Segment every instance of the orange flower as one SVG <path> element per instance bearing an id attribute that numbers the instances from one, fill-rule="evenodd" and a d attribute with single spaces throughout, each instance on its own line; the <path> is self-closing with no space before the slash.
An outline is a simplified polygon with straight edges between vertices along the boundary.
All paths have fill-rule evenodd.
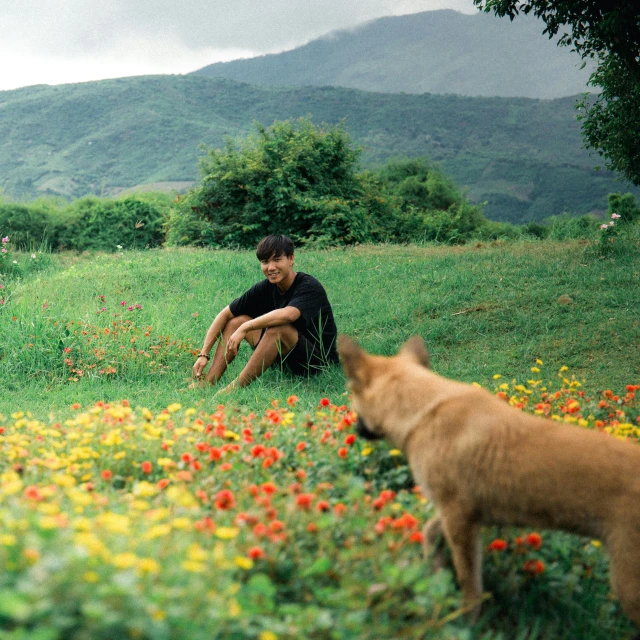
<path id="1" fill-rule="evenodd" d="M 255 560 L 255 559 L 259 559 L 264 558 L 266 554 L 262 548 L 258 546 L 255 546 L 248 549 L 247 553 L 248 557 Z"/>
<path id="2" fill-rule="evenodd" d="M 109 481 L 112 477 L 113 474 L 111 470 L 104 470 L 101 472 L 101 476 L 105 481 Z"/>
<path id="3" fill-rule="evenodd" d="M 302 441 L 296 445 L 296 451 L 301 452 L 307 447 L 306 442 Z"/>
<path id="4" fill-rule="evenodd" d="M 215 505 L 218 509 L 225 510 L 232 509 L 235 505 L 235 500 L 233 492 L 229 490 L 225 489 L 217 493 L 214 500 Z"/>
<path id="5" fill-rule="evenodd" d="M 157 484 L 158 489 L 162 490 L 163 489 L 167 487 L 170 483 L 170 480 L 166 478 L 162 478 L 164 479 L 159 480 Z"/>
<path id="6" fill-rule="evenodd" d="M 314 498 L 314 494 L 304 493 L 296 496 L 296 505 L 300 508 L 306 510 L 310 509 L 312 503 Z"/>
<path id="7" fill-rule="evenodd" d="M 421 543 L 424 541 L 424 537 L 421 531 L 413 531 L 409 537 L 409 542 Z"/>
<path id="8" fill-rule="evenodd" d="M 495 551 L 499 552 L 504 551 L 507 547 L 507 542 L 502 539 L 494 539 L 487 547 L 487 551 Z"/>
<path id="9" fill-rule="evenodd" d="M 542 543 L 542 539 L 539 533 L 533 532 L 526 535 L 525 538 L 526 543 L 530 546 L 535 550 L 539 549 Z"/>
<path id="10" fill-rule="evenodd" d="M 344 447 L 341 447 L 338 451 L 338 455 L 343 458 L 347 457 L 348 453 L 348 449 Z"/>
<path id="11" fill-rule="evenodd" d="M 328 501 L 324 500 L 320 500 L 316 505 L 316 510 L 320 512 L 326 512 L 330 510 L 330 505 Z"/>
<path id="12" fill-rule="evenodd" d="M 33 485 L 27 487 L 24 492 L 24 497 L 29 500 L 39 501 L 44 499 L 37 486 Z"/>
<path id="13" fill-rule="evenodd" d="M 143 461 L 141 464 L 141 468 L 143 472 L 143 473 L 148 474 L 152 472 L 153 464 L 149 461 Z"/>
<path id="14" fill-rule="evenodd" d="M 298 400 L 298 396 L 296 395 L 292 395 L 287 398 L 287 403 L 291 406 L 295 406 Z"/>
<path id="15" fill-rule="evenodd" d="M 268 495 L 270 495 L 274 494 L 277 490 L 277 486 L 272 482 L 266 482 L 261 485 L 261 490 Z"/>
<path id="16" fill-rule="evenodd" d="M 527 560 L 523 566 L 523 570 L 528 573 L 535 576 L 540 574 L 545 571 L 545 565 L 543 561 L 537 560 Z"/>

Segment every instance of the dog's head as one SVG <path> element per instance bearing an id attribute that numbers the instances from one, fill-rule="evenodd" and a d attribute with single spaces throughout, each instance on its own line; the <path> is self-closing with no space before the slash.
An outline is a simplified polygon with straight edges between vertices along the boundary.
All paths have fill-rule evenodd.
<path id="1" fill-rule="evenodd" d="M 395 398 L 388 395 L 395 392 L 390 387 L 402 382 L 399 378 L 408 364 L 417 364 L 424 368 L 429 368 L 429 358 L 423 340 L 416 336 L 408 340 L 395 357 L 389 358 L 369 354 L 346 335 L 341 335 L 338 339 L 338 351 L 347 379 L 347 386 L 352 395 L 352 404 L 358 415 L 357 430 L 358 435 L 371 440 L 382 438 L 386 436 L 393 438 L 386 425 L 387 418 L 394 413 Z"/>

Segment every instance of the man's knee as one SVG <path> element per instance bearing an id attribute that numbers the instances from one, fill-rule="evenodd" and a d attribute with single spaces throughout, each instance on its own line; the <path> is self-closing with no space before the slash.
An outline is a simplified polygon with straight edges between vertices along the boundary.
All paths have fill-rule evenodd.
<path id="1" fill-rule="evenodd" d="M 271 340 L 282 346 L 283 350 L 289 351 L 298 343 L 298 331 L 293 325 L 289 324 L 266 328 L 263 339 Z"/>
<path id="2" fill-rule="evenodd" d="M 230 335 L 234 332 L 243 324 L 248 321 L 252 319 L 250 316 L 242 315 L 231 318 L 226 324 L 222 330 L 223 334 Z"/>

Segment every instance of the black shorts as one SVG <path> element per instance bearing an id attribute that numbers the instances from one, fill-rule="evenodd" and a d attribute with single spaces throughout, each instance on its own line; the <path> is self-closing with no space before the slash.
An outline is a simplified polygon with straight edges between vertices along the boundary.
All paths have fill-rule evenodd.
<path id="1" fill-rule="evenodd" d="M 274 363 L 281 365 L 295 375 L 302 376 L 314 375 L 319 373 L 331 363 L 322 352 L 319 344 L 308 340 L 305 336 L 299 333 L 297 342 L 293 349 L 285 355 L 278 354 Z M 258 344 L 264 335 L 265 330 L 263 328 Z"/>

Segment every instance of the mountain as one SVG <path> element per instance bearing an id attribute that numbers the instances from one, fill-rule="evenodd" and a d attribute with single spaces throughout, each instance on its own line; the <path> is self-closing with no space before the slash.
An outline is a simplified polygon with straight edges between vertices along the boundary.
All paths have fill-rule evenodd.
<path id="1" fill-rule="evenodd" d="M 585 91 L 590 68 L 579 69 L 582 59 L 567 47 L 556 47 L 557 38 L 551 41 L 542 32 L 545 25 L 535 17 L 520 15 L 514 22 L 481 12 L 469 16 L 448 9 L 374 20 L 355 29 L 335 32 L 288 52 L 210 65 L 193 73 L 262 85 L 317 86 L 338 86 L 377 92 L 455 94 L 469 96 L 525 97 L 547 99 L 570 96 Z"/>
<path id="2" fill-rule="evenodd" d="M 626 188 L 607 172 L 593 172 L 596 161 L 582 147 L 573 98 L 545 101 L 522 98 L 474 98 L 454 96 L 373 93 L 341 88 L 294 88 L 262 87 L 221 79 L 190 75 L 186 76 L 150 76 L 58 86 L 39 86 L 0 92 L 0 191 L 13 198 L 30 198 L 47 193 L 71 198 L 89 194 L 112 195 L 139 185 L 162 182 L 179 188 L 198 178 L 199 144 L 221 147 L 226 136 L 245 137 L 255 120 L 268 126 L 276 120 L 311 115 L 315 123 L 343 123 L 353 140 L 363 147 L 362 164 L 371 168 L 392 157 L 429 155 L 477 202 L 487 201 L 486 213 L 489 218 L 516 221 L 539 219 L 567 210 L 577 214 L 606 207 L 606 193 Z"/>

